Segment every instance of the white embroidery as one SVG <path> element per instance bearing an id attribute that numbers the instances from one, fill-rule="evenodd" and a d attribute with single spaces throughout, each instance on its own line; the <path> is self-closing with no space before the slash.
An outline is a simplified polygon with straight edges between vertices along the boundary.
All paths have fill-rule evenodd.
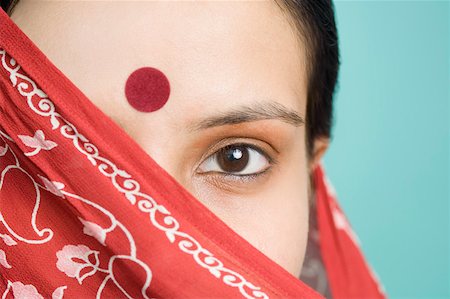
<path id="1" fill-rule="evenodd" d="M 332 206 L 331 209 L 332 214 L 334 223 L 335 223 L 336 228 L 345 232 L 357 247 L 361 247 L 360 241 L 358 237 L 353 230 L 344 214 L 335 206 Z"/>
<path id="2" fill-rule="evenodd" d="M 4 242 L 7 246 L 12 246 L 17 245 L 17 242 L 13 239 L 7 234 L 1 234 L 0 232 L 0 238 L 2 238 Z"/>
<path id="3" fill-rule="evenodd" d="M 64 294 L 64 290 L 67 289 L 67 286 L 61 286 L 56 289 L 55 290 L 52 294 L 52 299 L 62 299 Z"/>
<path id="4" fill-rule="evenodd" d="M 25 285 L 21 282 L 20 281 L 12 282 L 8 280 L 8 284 L 6 289 L 2 296 L 2 299 L 5 299 L 10 291 L 12 290 L 13 296 L 13 298 L 17 298 L 36 299 L 44 299 L 42 295 L 38 293 L 37 289 L 33 285 L 29 284 Z"/>
<path id="5" fill-rule="evenodd" d="M 5 155 L 6 153 L 8 148 L 6 146 L 4 147 L 0 146 L 0 157 Z"/>
<path id="6" fill-rule="evenodd" d="M 132 205 L 136 205 L 141 212 L 148 214 L 151 224 L 165 233 L 170 242 L 177 243 L 179 249 L 192 256 L 197 264 L 206 269 L 217 278 L 221 279 L 226 285 L 238 288 L 241 294 L 247 298 L 268 298 L 267 294 L 248 281 L 240 274 L 230 269 L 226 268 L 222 262 L 206 249 L 192 236 L 179 230 L 180 224 L 165 207 L 157 203 L 151 196 L 140 191 L 140 184 L 135 180 L 124 170 L 119 169 L 113 162 L 101 156 L 97 147 L 78 131 L 76 127 L 57 112 L 53 103 L 45 92 L 40 89 L 32 79 L 25 75 L 18 73 L 20 67 L 16 62 L 5 50 L 0 48 L 2 66 L 8 73 L 12 84 L 22 96 L 26 97 L 28 105 L 36 114 L 50 118 L 53 130 L 59 129 L 60 134 L 73 142 L 74 147 L 88 159 L 104 176 L 108 177 L 115 188 L 126 196 Z M 6 61 L 7 54 L 10 58 L 11 68 Z M 37 105 L 34 103 L 36 96 L 38 97 Z M 18 84 L 18 78 L 23 80 Z"/>
<path id="7" fill-rule="evenodd" d="M 86 277 L 94 275 L 98 271 L 104 271 L 99 268 L 99 260 L 98 258 L 99 252 L 91 249 L 84 245 L 65 245 L 62 250 L 57 251 L 56 255 L 57 257 L 57 261 L 56 265 L 59 270 L 64 273 L 69 277 L 76 278 L 80 285 Z M 91 271 L 88 271 L 81 276 L 80 272 L 86 268 L 92 268 Z M 96 261 L 92 264 L 89 257 L 92 255 Z M 78 262 L 80 260 L 83 262 Z"/>
<path id="8" fill-rule="evenodd" d="M 101 244 L 105 246 L 105 240 L 108 230 L 103 229 L 102 227 L 95 223 L 88 221 L 85 220 L 80 217 L 77 218 L 84 224 L 83 233 L 84 233 L 97 239 Z"/>
<path id="9" fill-rule="evenodd" d="M 145 270 L 146 274 L 146 279 L 141 289 L 141 294 L 145 299 L 150 299 L 146 293 L 150 285 L 152 277 L 152 273 L 146 264 L 139 260 L 131 258 L 130 256 L 122 255 L 114 255 L 110 260 L 108 266 L 108 271 L 110 274 L 105 279 L 104 283 L 106 283 L 107 279 L 111 279 L 116 285 L 129 299 L 134 299 L 131 295 L 127 293 L 120 283 L 116 278 L 113 269 L 115 263 L 120 263 L 116 261 L 128 260 L 134 263 L 138 266 Z"/>
<path id="10" fill-rule="evenodd" d="M 65 187 L 63 183 L 53 181 L 53 182 L 46 178 L 38 174 L 37 176 L 41 178 L 41 179 L 44 183 L 45 189 L 50 192 L 58 196 L 63 197 L 65 197 L 64 196 L 61 191 L 61 189 L 63 189 Z"/>
<path id="11" fill-rule="evenodd" d="M 129 295 L 115 278 L 115 274 L 112 268 L 113 262 L 118 259 L 131 261 L 143 268 L 146 273 L 146 280 L 142 290 L 144 298 L 148 298 L 145 293 L 150 283 L 152 273 L 149 267 L 140 260 L 136 258 L 136 249 L 135 242 L 131 234 L 122 223 L 117 220 L 112 213 L 95 203 L 80 196 L 64 191 L 64 184 L 50 180 L 38 174 L 37 176 L 44 182 L 44 186 L 38 184 L 31 174 L 22 168 L 15 152 L 7 145 L 6 140 L 10 140 L 8 135 L 0 130 L 0 137 L 5 143 L 5 145 L 15 159 L 14 164 L 5 166 L 5 168 L 2 172 L 2 178 L 4 178 L 7 171 L 13 169 L 18 169 L 28 176 L 35 187 L 37 194 L 37 198 L 41 198 L 41 189 L 48 191 L 66 200 L 73 199 L 81 202 L 101 212 L 111 220 L 111 226 L 105 229 L 94 223 L 81 218 L 78 218 L 84 226 L 83 233 L 94 237 L 105 246 L 105 239 L 107 234 L 116 228 L 120 228 L 127 239 L 129 246 L 129 255 L 115 255 L 110 258 L 110 269 L 100 269 L 98 266 L 98 251 L 91 251 L 86 245 L 67 245 L 57 253 L 57 268 L 70 277 L 76 278 L 80 284 L 86 278 L 93 275 L 97 272 L 101 272 L 108 273 L 98 290 L 96 298 L 100 298 L 104 287 L 109 280 L 113 281 L 122 292 L 130 299 Z M 38 244 L 47 242 L 52 238 L 53 232 L 50 228 L 46 228 L 49 233 L 48 237 L 42 240 L 30 240 L 14 234 L 20 241 L 31 244 Z M 6 253 L 0 262 L 6 267 L 10 265 L 6 261 Z M 6 242 L 16 242 L 6 234 L 3 235 Z M 12 230 L 3 218 L 4 226 L 11 232 Z M 93 265 L 87 257 L 91 255 L 95 260 Z M 86 269 L 91 270 L 80 276 L 80 271 Z M 35 208 L 37 214 L 40 202 L 37 201 Z M 81 259 L 83 263 L 76 262 L 76 258 Z M 59 289 L 55 296 L 63 292 Z M 4 181 L 2 180 L 0 186 L 0 190 Z M 38 233 L 39 236 L 43 235 Z"/>
<path id="12" fill-rule="evenodd" d="M 37 130 L 34 135 L 34 137 L 23 135 L 18 135 L 18 136 L 25 145 L 29 147 L 34 148 L 35 150 L 31 152 L 23 153 L 27 156 L 33 156 L 37 154 L 42 150 L 50 150 L 58 145 L 54 142 L 49 140 L 45 140 L 45 138 L 44 134 L 42 130 Z"/>
<path id="13" fill-rule="evenodd" d="M 5 147 L 13 156 L 16 163 L 8 165 L 0 172 L 0 191 L 5 183 L 6 175 L 11 170 L 15 169 L 20 171 L 28 177 L 33 184 L 36 192 L 35 203 L 32 213 L 31 218 L 31 225 L 36 235 L 44 238 L 38 239 L 29 239 L 22 236 L 15 232 L 8 224 L 4 218 L 2 213 L 0 210 L 0 221 L 5 227 L 12 236 L 21 241 L 30 244 L 41 244 L 45 243 L 51 239 L 53 235 L 53 231 L 50 228 L 38 229 L 36 222 L 37 214 L 39 209 L 41 198 L 40 188 L 46 190 L 46 188 L 36 183 L 32 176 L 24 169 L 20 165 L 19 160 L 16 155 L 6 143 L 6 139 L 7 140 L 13 141 L 8 135 L 0 130 L 0 137 L 5 143 Z"/>
<path id="14" fill-rule="evenodd" d="M 12 267 L 7 261 L 6 257 L 6 253 L 1 249 L 0 250 L 0 265 L 1 265 L 6 268 L 12 268 Z"/>

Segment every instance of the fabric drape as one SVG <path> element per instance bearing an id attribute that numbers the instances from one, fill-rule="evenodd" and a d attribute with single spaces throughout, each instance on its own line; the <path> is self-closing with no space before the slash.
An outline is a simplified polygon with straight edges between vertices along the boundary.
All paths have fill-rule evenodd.
<path id="1" fill-rule="evenodd" d="M 149 156 L 126 132 L 96 106 L 61 72 L 16 25 L 4 11 L 0 10 L 0 291 L 2 298 L 290 298 L 323 298 L 320 294 L 271 260 L 238 235 L 187 191 Z M 317 216 L 320 235 L 320 249 L 330 283 L 333 298 L 384 298 L 383 292 L 361 253 L 356 239 L 325 176 L 323 167 L 319 166 L 314 173 L 317 197 Z"/>

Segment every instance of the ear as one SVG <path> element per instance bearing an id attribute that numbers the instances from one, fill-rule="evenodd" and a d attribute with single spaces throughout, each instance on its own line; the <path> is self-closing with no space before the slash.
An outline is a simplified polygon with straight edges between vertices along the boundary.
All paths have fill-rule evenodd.
<path id="1" fill-rule="evenodd" d="M 310 162 L 310 170 L 314 170 L 320 162 L 323 156 L 326 152 L 329 146 L 330 140 L 328 137 L 318 137 L 314 140 L 313 151 L 312 156 Z"/>

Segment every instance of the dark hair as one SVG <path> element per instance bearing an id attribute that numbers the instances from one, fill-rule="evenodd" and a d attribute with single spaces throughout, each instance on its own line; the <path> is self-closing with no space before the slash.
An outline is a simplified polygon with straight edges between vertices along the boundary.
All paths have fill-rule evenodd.
<path id="1" fill-rule="evenodd" d="M 3 10 L 9 15 L 11 15 L 12 11 L 15 6 L 19 1 L 20 0 L 0 0 L 0 5 Z"/>
<path id="2" fill-rule="evenodd" d="M 313 151 L 314 139 L 322 137 L 330 137 L 333 120 L 333 97 L 337 80 L 340 61 L 339 56 L 338 38 L 334 13 L 334 7 L 331 0 L 274 0 L 284 12 L 287 12 L 289 20 L 292 21 L 299 34 L 299 39 L 304 41 L 307 46 L 308 74 L 307 107 L 306 110 L 306 141 L 308 158 L 311 158 Z M 10 15 L 12 11 L 19 0 L 0 0 L 1 7 Z"/>
<path id="3" fill-rule="evenodd" d="M 333 122 L 333 97 L 336 85 L 340 62 L 339 56 L 338 37 L 335 20 L 334 11 L 334 7 L 331 0 L 275 0 L 280 8 L 288 13 L 290 21 L 292 21 L 299 34 L 299 38 L 305 42 L 307 49 L 308 71 L 307 109 L 306 107 L 306 138 L 308 157 L 312 157 L 314 141 L 317 138 L 331 136 L 331 129 Z"/>

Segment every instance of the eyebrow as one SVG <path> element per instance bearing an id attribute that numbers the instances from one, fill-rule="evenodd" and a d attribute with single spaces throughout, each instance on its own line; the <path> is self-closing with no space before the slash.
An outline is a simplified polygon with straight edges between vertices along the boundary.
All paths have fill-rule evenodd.
<path id="1" fill-rule="evenodd" d="M 202 130 L 219 126 L 230 125 L 261 120 L 272 119 L 277 119 L 292 125 L 297 126 L 302 126 L 305 122 L 304 118 L 295 111 L 277 102 L 269 101 L 258 102 L 250 106 L 244 105 L 216 115 L 205 118 L 187 127 L 191 131 Z"/>

